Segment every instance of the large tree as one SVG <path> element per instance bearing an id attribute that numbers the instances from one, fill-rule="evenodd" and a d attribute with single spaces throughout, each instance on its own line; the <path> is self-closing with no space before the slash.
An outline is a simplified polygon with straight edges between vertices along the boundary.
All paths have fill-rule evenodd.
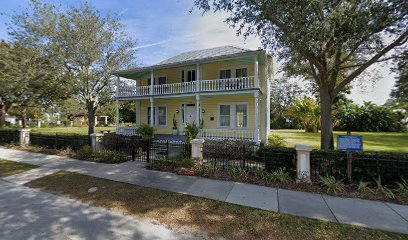
<path id="1" fill-rule="evenodd" d="M 391 57 L 391 53 L 397 53 L 396 49 L 406 47 L 408 36 L 408 5 L 406 0 L 385 1 L 381 0 L 326 0 L 316 1 L 306 0 L 302 1 L 294 0 L 195 0 L 195 6 L 203 10 L 227 11 L 231 15 L 225 20 L 237 29 L 237 33 L 245 36 L 256 35 L 260 38 L 264 46 L 285 61 L 286 68 L 291 70 L 290 73 L 313 79 L 317 86 L 320 98 L 321 116 L 321 148 L 325 150 L 333 148 L 332 111 L 333 101 L 340 92 L 374 63 L 384 61 Z"/>
<path id="2" fill-rule="evenodd" d="M 24 47 L 17 42 L 12 44 L 2 41 L 0 45 L 0 94 L 1 102 L 4 107 L 5 112 L 11 111 L 23 120 L 23 127 L 26 127 L 26 121 L 27 115 L 35 109 L 44 107 L 57 100 L 68 97 L 70 93 L 69 80 L 59 73 L 57 65 L 48 58 L 41 49 Z"/>
<path id="3" fill-rule="evenodd" d="M 104 16 L 87 3 L 82 4 L 79 8 L 71 6 L 65 11 L 61 10 L 52 4 L 42 3 L 32 0 L 30 9 L 20 14 L 15 14 L 12 18 L 12 25 L 9 32 L 16 39 L 29 45 L 38 45 L 44 47 L 59 64 L 62 70 L 76 80 L 73 85 L 76 94 L 87 109 L 89 124 L 89 134 L 94 132 L 95 113 L 98 107 L 110 101 L 113 95 L 114 87 L 111 72 L 127 67 L 133 62 L 135 50 L 134 46 L 135 42 L 124 31 L 124 27 L 117 17 L 108 15 Z"/>

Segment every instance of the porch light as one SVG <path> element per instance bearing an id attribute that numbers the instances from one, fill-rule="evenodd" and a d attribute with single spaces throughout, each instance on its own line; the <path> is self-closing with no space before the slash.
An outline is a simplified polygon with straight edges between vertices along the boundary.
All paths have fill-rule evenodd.
<path id="1" fill-rule="evenodd" d="M 203 108 L 202 111 L 203 115 L 205 112 L 205 110 Z"/>
<path id="2" fill-rule="evenodd" d="M 177 108 L 176 113 L 179 114 L 179 110 Z"/>

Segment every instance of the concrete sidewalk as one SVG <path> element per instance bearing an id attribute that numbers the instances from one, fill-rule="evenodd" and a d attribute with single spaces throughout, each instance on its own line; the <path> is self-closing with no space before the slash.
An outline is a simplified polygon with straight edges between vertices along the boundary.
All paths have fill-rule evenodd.
<path id="1" fill-rule="evenodd" d="M 343 198 L 324 195 L 286 190 L 228 181 L 221 181 L 203 178 L 187 176 L 182 176 L 172 173 L 154 171 L 146 169 L 143 164 L 132 162 L 117 164 L 105 164 L 88 162 L 50 155 L 39 154 L 0 148 L 0 158 L 41 166 L 43 168 L 71 171 L 102 178 L 168 191 L 175 192 L 207 198 L 266 210 L 299 216 L 342 223 L 362 226 L 370 228 L 403 233 L 408 234 L 408 206 L 395 204 L 357 199 Z M 21 178 L 15 176 L 16 183 L 25 181 Z M 26 174 L 31 176 L 31 172 Z"/>

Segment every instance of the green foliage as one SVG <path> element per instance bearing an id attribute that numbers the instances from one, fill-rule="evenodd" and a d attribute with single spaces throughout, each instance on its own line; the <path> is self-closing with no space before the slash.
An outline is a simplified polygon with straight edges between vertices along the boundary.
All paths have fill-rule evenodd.
<path id="1" fill-rule="evenodd" d="M 9 32 L 15 40 L 30 46 L 39 46 L 48 53 L 48 59 L 54 61 L 60 73 L 64 73 L 65 77 L 73 80 L 71 86 L 73 87 L 75 96 L 79 96 L 88 114 L 89 128 L 89 134 L 94 131 L 94 121 L 95 113 L 98 107 L 112 101 L 114 86 L 111 73 L 120 69 L 128 67 L 133 63 L 135 51 L 135 42 L 125 33 L 123 24 L 119 21 L 118 17 L 104 16 L 88 3 L 82 3 L 79 7 L 75 6 L 60 8 L 50 3 L 45 3 L 38 1 L 32 0 L 29 9 L 21 13 L 13 14 Z M 56 93 L 62 94 L 64 90 L 60 90 Z"/>
<path id="2" fill-rule="evenodd" d="M 184 131 L 189 141 L 197 137 L 199 130 L 199 129 L 196 125 L 194 121 L 191 123 L 186 122 L 184 127 Z"/>
<path id="3" fill-rule="evenodd" d="M 287 115 L 295 121 L 299 121 L 306 132 L 317 132 L 319 128 L 320 124 L 320 109 L 319 104 L 310 98 L 307 97 L 302 100 L 300 99 L 296 99 L 291 106 L 287 109 Z"/>
<path id="4" fill-rule="evenodd" d="M 98 162 L 109 163 L 119 163 L 123 162 L 121 155 L 117 152 L 116 151 L 104 150 L 104 151 L 97 153 L 96 156 Z"/>
<path id="5" fill-rule="evenodd" d="M 172 128 L 173 130 L 177 130 L 178 128 L 177 124 L 178 125 L 176 118 L 174 113 L 173 118 L 173 122 L 172 120 L 173 127 Z"/>
<path id="6" fill-rule="evenodd" d="M 276 134 L 272 134 L 268 136 L 268 145 L 272 147 L 282 148 L 285 147 L 286 143 L 283 138 L 282 136 Z"/>
<path id="7" fill-rule="evenodd" d="M 271 173 L 267 174 L 267 176 L 270 180 L 271 181 L 277 183 L 286 183 L 290 181 L 290 178 L 287 172 L 283 171 L 283 169 L 279 169 L 275 171 L 274 171 Z"/>
<path id="8" fill-rule="evenodd" d="M 92 147 L 88 145 L 85 145 L 81 147 L 77 153 L 78 157 L 81 159 L 89 159 L 93 157 L 93 151 Z"/>
<path id="9" fill-rule="evenodd" d="M 408 198 L 408 182 L 404 179 L 402 179 L 401 182 L 398 182 L 396 183 L 397 187 L 396 191 L 401 197 Z"/>
<path id="10" fill-rule="evenodd" d="M 364 104 L 360 106 L 351 102 L 348 102 L 344 104 L 339 106 L 334 115 L 334 117 L 338 123 L 337 122 L 336 130 L 353 131 L 378 132 L 398 131 L 402 131 L 404 127 L 402 120 L 405 116 L 399 112 L 394 112 L 393 109 L 382 106 L 377 105 L 370 102 L 364 102 Z"/>
<path id="11" fill-rule="evenodd" d="M 376 193 L 381 195 L 385 197 L 385 198 L 394 199 L 395 197 L 394 193 L 389 189 L 386 187 L 382 185 L 381 181 L 381 177 L 379 175 L 378 179 L 375 179 L 376 185 L 377 183 Z"/>
<path id="12" fill-rule="evenodd" d="M 247 175 L 247 171 L 245 169 L 238 166 L 231 166 L 228 170 L 228 174 L 233 177 L 245 177 Z"/>
<path id="13" fill-rule="evenodd" d="M 179 158 L 181 159 L 176 158 L 172 159 L 172 158 L 161 157 L 157 159 L 156 159 L 150 163 L 150 167 L 154 169 L 161 169 L 169 167 L 174 168 L 182 167 L 187 168 L 191 168 L 195 165 L 195 161 L 193 159 L 189 158 Z"/>
<path id="14" fill-rule="evenodd" d="M 142 124 L 136 129 L 136 133 L 141 135 L 142 136 L 149 137 L 149 138 L 153 136 L 154 130 L 154 128 L 144 123 Z"/>
<path id="15" fill-rule="evenodd" d="M 120 104 L 120 112 L 119 110 L 120 116 L 120 120 L 121 122 L 130 123 L 135 123 L 136 121 L 136 105 L 135 101 L 121 101 Z"/>
<path id="16" fill-rule="evenodd" d="M 359 181 L 357 188 L 358 191 L 363 193 L 372 192 L 371 188 L 369 186 L 370 183 L 369 182 Z"/>
<path id="17" fill-rule="evenodd" d="M 330 176 L 320 176 L 320 182 L 325 189 L 326 187 L 326 192 L 329 193 L 333 193 L 336 195 L 341 192 L 344 191 L 345 186 L 341 180 L 340 181 L 336 180 L 333 176 L 329 177 Z"/>
<path id="18" fill-rule="evenodd" d="M 333 149 L 332 122 L 332 105 L 337 95 L 345 89 L 371 66 L 375 63 L 383 60 L 390 55 L 394 57 L 401 54 L 407 46 L 408 34 L 406 27 L 408 20 L 406 16 L 406 0 L 385 1 L 379 0 L 363 1 L 345 0 L 340 3 L 331 1 L 292 1 L 270 0 L 264 1 L 242 0 L 195 0 L 194 5 L 205 12 L 210 11 L 225 11 L 230 14 L 225 21 L 237 30 L 237 34 L 246 36 L 255 35 L 260 39 L 266 49 L 274 53 L 285 62 L 283 67 L 289 76 L 298 76 L 313 83 L 314 91 L 319 93 L 321 108 L 321 126 L 322 134 L 321 149 L 326 150 Z"/>

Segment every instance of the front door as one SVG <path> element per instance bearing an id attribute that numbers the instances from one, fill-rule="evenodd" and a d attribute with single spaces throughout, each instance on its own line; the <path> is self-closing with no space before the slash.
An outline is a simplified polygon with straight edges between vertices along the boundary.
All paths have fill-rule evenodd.
<path id="1" fill-rule="evenodd" d="M 183 133 L 184 129 L 184 124 L 186 123 L 190 123 L 190 124 L 196 121 L 196 111 L 195 104 L 182 104 L 182 119 L 180 122 L 181 124 L 180 129 Z"/>

